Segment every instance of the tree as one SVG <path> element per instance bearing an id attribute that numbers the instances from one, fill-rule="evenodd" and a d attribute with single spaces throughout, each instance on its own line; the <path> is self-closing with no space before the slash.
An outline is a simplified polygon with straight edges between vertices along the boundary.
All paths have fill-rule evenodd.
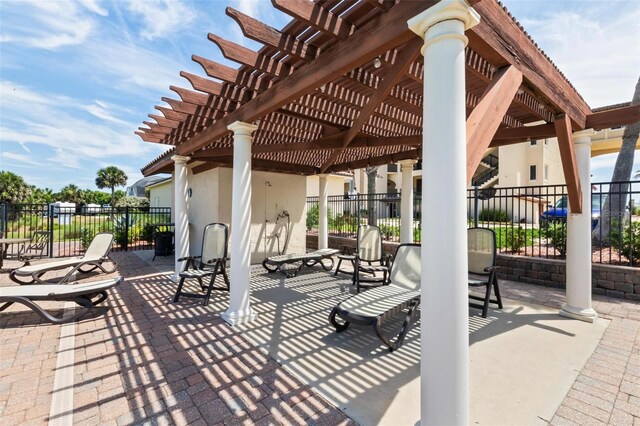
<path id="1" fill-rule="evenodd" d="M 128 178 L 125 172 L 114 166 L 108 166 L 108 167 L 101 169 L 97 172 L 97 176 L 95 182 L 96 186 L 101 189 L 106 188 L 111 188 L 111 206 L 114 207 L 116 202 L 115 191 L 115 187 L 120 186 L 125 186 Z"/>
<path id="2" fill-rule="evenodd" d="M 69 184 L 62 188 L 58 194 L 56 198 L 60 201 L 74 203 L 77 205 L 84 203 L 84 193 L 79 187 L 74 184 Z"/>
<path id="3" fill-rule="evenodd" d="M 376 209 L 376 205 L 375 201 L 370 198 L 376 191 L 376 178 L 380 177 L 377 172 L 378 167 L 370 167 L 365 168 L 365 172 L 367 175 L 368 181 L 367 179 L 368 204 L 368 224 L 374 226 L 376 225 L 377 221 Z"/>
<path id="4" fill-rule="evenodd" d="M 0 202 L 5 203 L 24 203 L 31 195 L 32 191 L 32 187 L 25 182 L 23 178 L 11 172 L 5 171 L 0 171 Z"/>
<path id="5" fill-rule="evenodd" d="M 614 183 L 617 182 L 625 182 L 630 180 L 633 167 L 635 149 L 640 133 L 640 121 L 633 124 L 626 126 L 623 133 L 621 149 L 616 160 L 611 181 L 608 196 L 602 209 L 602 213 L 597 227 L 593 232 L 593 236 L 599 239 L 603 243 L 609 243 L 611 219 L 621 227 L 629 191 L 629 183 Z M 636 105 L 640 104 L 640 77 L 636 85 L 631 105 Z"/>

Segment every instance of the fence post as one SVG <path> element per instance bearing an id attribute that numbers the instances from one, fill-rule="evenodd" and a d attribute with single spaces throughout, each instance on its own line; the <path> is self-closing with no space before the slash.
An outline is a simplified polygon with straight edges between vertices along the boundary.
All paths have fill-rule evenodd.
<path id="1" fill-rule="evenodd" d="M 48 254 L 51 259 L 53 257 L 54 237 L 54 214 L 53 216 L 54 209 L 54 205 L 49 203 L 48 208 L 48 218 L 49 240 L 49 245 L 48 249 L 49 253 Z"/>
<path id="2" fill-rule="evenodd" d="M 0 225 L 0 236 L 4 237 L 5 239 L 7 236 L 7 221 L 6 206 L 5 202 L 0 205 L 1 212 Z"/>
<path id="3" fill-rule="evenodd" d="M 128 251 L 128 245 L 129 225 L 129 206 L 125 206 L 125 226 L 124 247 L 124 251 Z"/>
<path id="4" fill-rule="evenodd" d="M 478 227 L 478 222 L 479 214 L 478 210 L 479 198 L 479 188 L 478 186 L 474 186 L 474 227 Z"/>

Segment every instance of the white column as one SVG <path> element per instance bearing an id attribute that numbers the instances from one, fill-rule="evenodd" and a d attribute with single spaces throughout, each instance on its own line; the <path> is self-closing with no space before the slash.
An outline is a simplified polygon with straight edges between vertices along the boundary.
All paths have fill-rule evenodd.
<path id="1" fill-rule="evenodd" d="M 318 248 L 323 249 L 328 248 L 328 187 L 327 182 L 328 174 L 319 174 L 319 217 L 318 240 Z"/>
<path id="2" fill-rule="evenodd" d="M 424 62 L 423 151 L 423 180 L 431 184 L 422 186 L 422 240 L 421 401 L 421 425 L 465 425 L 469 423 L 469 370 L 467 246 L 466 215 L 466 166 L 465 47 L 468 41 L 463 32 L 479 22 L 479 15 L 462 0 L 443 0 L 409 21 L 409 28 L 426 40 L 423 48 Z M 435 206 L 446 206 L 446 215 Z"/>
<path id="3" fill-rule="evenodd" d="M 231 241 L 230 254 L 231 258 L 230 289 L 230 302 L 228 310 L 222 314 L 222 318 L 231 325 L 236 325 L 256 319 L 250 305 L 250 283 L 251 279 L 250 262 L 250 229 L 252 213 L 251 206 L 251 153 L 252 133 L 257 129 L 256 125 L 240 122 L 235 122 L 227 127 L 234 133 L 233 154 L 232 203 Z"/>
<path id="4" fill-rule="evenodd" d="M 174 274 L 171 278 L 174 282 L 179 280 L 178 274 L 183 268 L 183 262 L 179 262 L 177 259 L 189 256 L 189 239 L 188 216 L 188 207 L 187 203 L 188 195 L 188 170 L 186 165 L 190 158 L 185 156 L 175 155 L 171 158 L 174 163 L 174 208 L 175 254 Z"/>
<path id="5" fill-rule="evenodd" d="M 400 243 L 413 243 L 413 227 L 414 205 L 413 200 L 414 196 L 413 187 L 413 167 L 417 160 L 404 160 L 399 162 L 401 169 L 402 180 L 401 183 L 401 214 L 400 237 Z"/>
<path id="6" fill-rule="evenodd" d="M 593 323 L 597 315 L 591 304 L 592 298 L 592 277 L 591 228 L 592 224 L 591 209 L 590 161 L 591 153 L 591 136 L 593 130 L 580 131 L 573 135 L 574 146 L 582 196 L 582 214 L 572 213 L 570 206 L 567 219 L 566 288 L 566 302 L 560 310 L 560 315 Z"/>

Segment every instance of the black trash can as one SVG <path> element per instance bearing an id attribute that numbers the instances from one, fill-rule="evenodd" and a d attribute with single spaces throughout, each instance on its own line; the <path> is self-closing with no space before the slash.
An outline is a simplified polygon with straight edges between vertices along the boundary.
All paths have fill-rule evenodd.
<path id="1" fill-rule="evenodd" d="M 173 244 L 174 232 L 168 231 L 160 231 L 155 233 L 154 240 L 154 261 L 156 256 L 170 256 L 173 252 Z"/>

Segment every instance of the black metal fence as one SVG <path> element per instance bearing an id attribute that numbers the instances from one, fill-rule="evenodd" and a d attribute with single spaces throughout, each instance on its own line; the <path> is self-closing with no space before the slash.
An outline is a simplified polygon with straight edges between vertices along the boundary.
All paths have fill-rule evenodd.
<path id="1" fill-rule="evenodd" d="M 566 219 L 569 211 L 566 185 L 546 185 L 548 186 L 476 188 L 468 189 L 468 226 L 479 226 L 492 228 L 496 232 L 498 251 L 502 253 L 539 257 L 563 259 L 566 255 Z M 640 180 L 616 183 L 591 183 L 592 206 L 583 206 L 583 212 L 590 212 L 592 224 L 592 259 L 594 263 L 602 263 L 632 266 L 640 266 Z M 400 194 L 389 194 L 369 194 L 345 196 L 331 196 L 328 201 L 329 233 L 336 236 L 355 237 L 358 223 L 379 225 L 388 241 L 398 241 L 400 233 Z M 318 229 L 318 197 L 307 197 L 307 228 L 310 232 Z M 421 196 L 417 193 L 414 198 L 414 240 L 418 243 L 421 239 L 420 215 Z M 433 206 L 439 210 L 446 214 L 446 206 Z"/>
<path id="2" fill-rule="evenodd" d="M 75 256 L 81 254 L 88 246 L 96 234 L 102 232 L 110 232 L 114 234 L 114 243 L 113 250 L 136 250 L 152 248 L 154 224 L 171 222 L 171 207 L 88 207 L 70 208 L 60 207 L 54 204 L 0 204 L 0 234 L 5 238 L 32 238 L 36 231 L 47 231 L 49 235 L 49 246 L 47 252 L 48 257 Z M 9 246 L 9 256 L 16 246 Z"/>
<path id="3" fill-rule="evenodd" d="M 371 224 L 379 226 L 384 234 L 386 239 L 392 241 L 399 241 L 400 233 L 400 193 L 379 193 L 377 194 L 358 194 L 328 197 L 328 221 L 330 235 L 355 238 L 358 224 Z M 307 220 L 306 225 L 308 231 L 317 231 L 319 219 L 319 197 L 307 197 Z M 414 239 L 420 241 L 420 220 L 421 196 L 417 194 L 414 198 Z"/>

